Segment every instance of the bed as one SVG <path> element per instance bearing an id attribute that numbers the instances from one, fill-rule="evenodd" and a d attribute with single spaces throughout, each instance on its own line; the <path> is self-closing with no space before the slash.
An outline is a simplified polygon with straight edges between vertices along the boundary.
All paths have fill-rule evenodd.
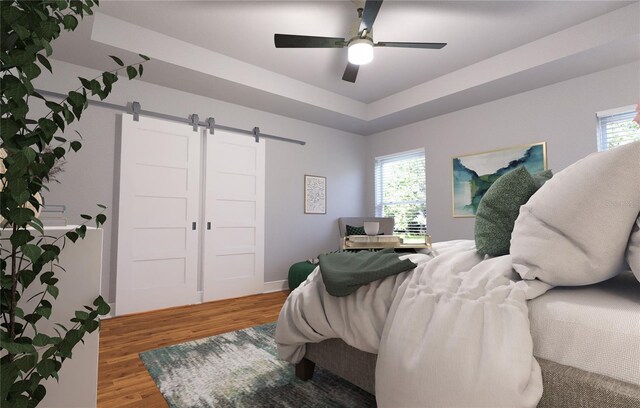
<path id="1" fill-rule="evenodd" d="M 544 391 L 538 407 L 543 408 L 581 407 L 586 408 L 623 408 L 640 407 L 640 284 L 629 271 L 603 283 L 582 288 L 554 288 L 546 294 L 529 302 L 529 314 L 535 354 L 542 370 Z M 295 368 L 297 378 L 310 381 L 316 364 L 335 373 L 370 393 L 375 394 L 375 374 L 376 354 L 364 352 L 348 345 L 339 339 L 331 339 L 316 343 L 307 344 L 305 357 Z"/>
<path id="2" fill-rule="evenodd" d="M 320 265 L 287 299 L 279 316 L 276 334 L 279 357 L 296 365 L 296 374 L 303 379 L 311 379 L 315 363 L 375 394 L 381 407 L 621 407 L 640 407 L 640 165 L 640 141 L 581 159 L 539 186 L 525 170 L 509 171 L 492 185 L 481 204 L 497 185 L 505 186 L 505 194 L 493 194 L 494 219 L 485 218 L 503 229 L 497 234 L 478 235 L 479 216 L 476 220 L 476 239 L 435 243 L 429 253 L 398 255 L 396 268 L 409 263 L 412 267 L 365 282 L 357 281 L 370 273 L 359 265 L 382 266 L 384 254 L 365 254 L 348 267 L 350 254 L 319 255 Z M 503 245 L 506 238 L 506 253 L 488 253 L 482 245 L 495 243 Z"/>

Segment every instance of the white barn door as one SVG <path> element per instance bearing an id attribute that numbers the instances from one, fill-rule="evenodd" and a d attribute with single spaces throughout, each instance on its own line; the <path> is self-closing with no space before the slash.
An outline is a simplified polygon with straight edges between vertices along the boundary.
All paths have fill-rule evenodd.
<path id="1" fill-rule="evenodd" d="M 193 131 L 190 126 L 141 116 L 137 122 L 127 113 L 122 118 L 122 130 L 119 209 L 116 311 L 117 315 L 193 303 L 197 302 L 199 223 L 193 230 L 194 222 L 199 221 L 200 192 L 200 171 L 201 133 Z"/>
<path id="2" fill-rule="evenodd" d="M 253 138 L 218 130 L 212 135 L 206 135 L 206 184 L 204 220 L 205 224 L 203 251 L 203 300 L 208 301 L 262 293 L 264 282 L 265 166 L 265 143 L 263 139 L 257 144 Z"/>

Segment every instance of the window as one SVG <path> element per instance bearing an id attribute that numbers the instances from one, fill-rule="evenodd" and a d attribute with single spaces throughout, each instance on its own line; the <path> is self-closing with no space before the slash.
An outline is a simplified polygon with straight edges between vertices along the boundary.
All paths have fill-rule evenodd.
<path id="1" fill-rule="evenodd" d="M 421 149 L 382 157 L 375 158 L 375 194 L 376 216 L 395 217 L 395 232 L 404 235 L 409 242 L 412 238 L 424 240 L 427 222 L 426 209 L 425 151 Z"/>
<path id="2" fill-rule="evenodd" d="M 635 141 L 640 140 L 640 127 L 633 119 L 637 113 L 632 106 L 619 109 L 603 112 L 597 114 L 598 128 L 598 151 L 602 151 L 606 150 Z"/>

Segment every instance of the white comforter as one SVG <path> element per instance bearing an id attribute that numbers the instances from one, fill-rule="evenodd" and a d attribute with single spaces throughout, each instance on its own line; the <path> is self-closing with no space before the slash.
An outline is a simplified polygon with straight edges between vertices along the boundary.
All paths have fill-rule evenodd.
<path id="1" fill-rule="evenodd" d="M 538 281 L 521 281 L 513 270 L 510 255 L 485 260 L 477 254 L 473 241 L 452 241 L 433 245 L 435 255 L 414 254 L 405 256 L 418 265 L 415 269 L 364 286 L 348 297 L 333 297 L 327 293 L 317 268 L 304 283 L 289 296 L 279 316 L 276 337 L 280 357 L 293 363 L 299 362 L 305 354 L 305 343 L 319 342 L 329 338 L 341 338 L 349 345 L 364 351 L 378 354 L 376 370 L 376 399 L 380 407 L 535 407 L 543 393 L 540 367 L 533 356 L 526 301 L 545 292 L 550 286 Z"/>

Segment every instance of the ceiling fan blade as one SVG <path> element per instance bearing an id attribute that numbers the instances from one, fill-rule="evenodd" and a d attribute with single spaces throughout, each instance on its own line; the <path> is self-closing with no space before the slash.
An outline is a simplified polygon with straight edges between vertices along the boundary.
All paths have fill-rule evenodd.
<path id="1" fill-rule="evenodd" d="M 342 78 L 345 81 L 355 83 L 359 68 L 359 65 L 348 63 Z"/>
<path id="2" fill-rule="evenodd" d="M 387 47 L 410 48 L 435 49 L 440 49 L 447 45 L 447 43 L 429 43 L 407 42 L 379 42 L 373 45 L 379 47 Z"/>
<path id="3" fill-rule="evenodd" d="M 334 37 L 302 36 L 304 35 L 274 34 L 274 42 L 276 48 L 343 48 L 346 44 L 344 38 Z"/>
<path id="4" fill-rule="evenodd" d="M 376 18 L 382 3 L 382 0 L 366 0 L 359 30 L 361 31 L 366 28 L 368 32 L 372 32 L 372 27 Z"/>

